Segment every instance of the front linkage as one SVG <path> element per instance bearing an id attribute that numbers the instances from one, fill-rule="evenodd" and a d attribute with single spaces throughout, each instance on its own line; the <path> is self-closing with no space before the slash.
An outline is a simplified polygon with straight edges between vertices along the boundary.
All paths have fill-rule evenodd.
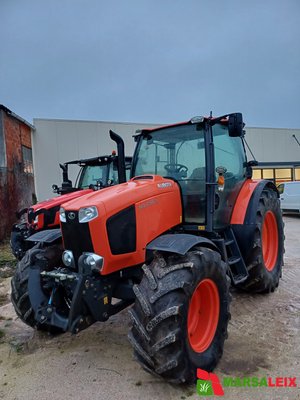
<path id="1" fill-rule="evenodd" d="M 34 313 L 34 319 L 38 328 L 45 330 L 50 330 L 54 327 L 62 331 L 69 331 L 73 333 L 77 333 L 97 321 L 105 321 L 112 315 L 114 315 L 134 302 L 134 294 L 132 290 L 133 282 L 138 280 L 139 271 L 134 277 L 131 270 L 130 275 L 126 276 L 126 271 L 122 274 L 118 273 L 118 281 L 116 276 L 105 277 L 101 277 L 99 273 L 100 259 L 97 263 L 89 253 L 85 253 L 80 256 L 78 262 L 78 268 L 76 272 L 64 267 L 58 267 L 49 271 L 48 262 L 45 257 L 40 257 L 38 252 L 34 257 L 35 261 L 30 266 L 28 272 L 28 289 L 29 301 Z M 113 305 L 112 302 L 113 298 L 119 299 Z"/>

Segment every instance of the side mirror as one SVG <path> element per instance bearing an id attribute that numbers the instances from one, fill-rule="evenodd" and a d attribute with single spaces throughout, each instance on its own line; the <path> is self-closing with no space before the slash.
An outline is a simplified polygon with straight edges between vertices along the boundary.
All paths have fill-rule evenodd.
<path id="1" fill-rule="evenodd" d="M 243 120 L 242 113 L 232 113 L 234 114 L 229 114 L 228 119 L 228 126 L 229 136 L 234 137 L 242 137 L 243 135 L 243 129 L 244 125 Z"/>

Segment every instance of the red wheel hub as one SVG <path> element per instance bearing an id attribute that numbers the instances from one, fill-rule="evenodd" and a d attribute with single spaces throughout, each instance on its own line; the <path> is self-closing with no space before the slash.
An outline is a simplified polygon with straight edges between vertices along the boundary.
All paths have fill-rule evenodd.
<path id="1" fill-rule="evenodd" d="M 264 262 L 265 266 L 268 271 L 272 271 L 276 264 L 278 253 L 278 231 L 276 217 L 272 211 L 267 211 L 264 217 L 263 225 L 262 230 L 262 249 Z"/>
<path id="2" fill-rule="evenodd" d="M 211 344 L 215 335 L 219 319 L 220 307 L 220 302 L 218 289 L 215 283 L 210 279 L 205 279 L 200 282 L 194 292 L 190 302 L 188 314 L 187 329 L 188 327 L 188 337 L 190 345 L 194 351 L 200 353 L 205 351 Z"/>

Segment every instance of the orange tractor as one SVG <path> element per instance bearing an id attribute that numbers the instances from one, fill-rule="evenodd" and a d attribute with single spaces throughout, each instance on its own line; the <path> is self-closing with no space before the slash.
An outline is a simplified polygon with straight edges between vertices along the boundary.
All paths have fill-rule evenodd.
<path id="1" fill-rule="evenodd" d="M 229 284 L 251 292 L 266 293 L 273 292 L 278 285 L 283 263 L 283 226 L 277 189 L 270 181 L 252 181 L 252 162 L 247 162 L 244 144 L 243 120 L 240 112 L 215 118 L 196 117 L 187 122 L 140 132 L 135 138 L 137 144 L 133 159 L 131 178 L 128 182 L 85 195 L 64 204 L 60 210 L 61 232 L 63 243 L 57 241 L 58 231 L 43 232 L 47 237 L 47 244 L 41 236 L 18 265 L 16 273 L 12 280 L 12 300 L 19 317 L 30 326 L 54 332 L 65 331 L 76 333 L 97 321 L 105 321 L 112 315 L 133 304 L 129 311 L 132 323 L 129 339 L 137 359 L 144 369 L 171 382 L 193 382 L 196 378 L 196 368 L 212 371 L 222 355 L 230 313 Z M 53 234 L 53 242 L 48 238 Z"/>

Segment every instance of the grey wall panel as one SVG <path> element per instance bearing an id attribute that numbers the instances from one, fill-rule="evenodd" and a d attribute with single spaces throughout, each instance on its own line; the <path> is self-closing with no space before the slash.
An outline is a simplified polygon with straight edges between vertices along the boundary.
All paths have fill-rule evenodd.
<path id="1" fill-rule="evenodd" d="M 99 155 L 111 154 L 112 150 L 116 150 L 116 144 L 109 138 L 109 129 L 111 129 L 123 137 L 125 144 L 125 151 L 126 155 L 132 155 L 135 145 L 134 141 L 132 137 L 137 129 L 158 126 L 151 124 L 143 124 L 104 122 L 82 121 L 39 119 L 34 119 L 34 123 L 36 130 L 33 134 L 33 154 L 35 181 L 36 190 L 38 202 L 54 196 L 51 187 L 53 183 L 60 184 L 62 179 L 61 169 L 58 164 L 75 159 L 95 157 Z M 75 166 L 70 166 L 69 168 L 71 181 L 72 180 L 74 184 L 79 169 Z"/>
<path id="2" fill-rule="evenodd" d="M 300 147 L 292 136 L 295 134 L 299 141 L 300 138 L 300 129 L 289 129 L 267 128 L 254 128 L 246 128 L 246 139 L 255 156 L 258 161 L 267 162 L 284 162 L 300 160 Z M 250 155 L 248 159 L 251 159 Z"/>

